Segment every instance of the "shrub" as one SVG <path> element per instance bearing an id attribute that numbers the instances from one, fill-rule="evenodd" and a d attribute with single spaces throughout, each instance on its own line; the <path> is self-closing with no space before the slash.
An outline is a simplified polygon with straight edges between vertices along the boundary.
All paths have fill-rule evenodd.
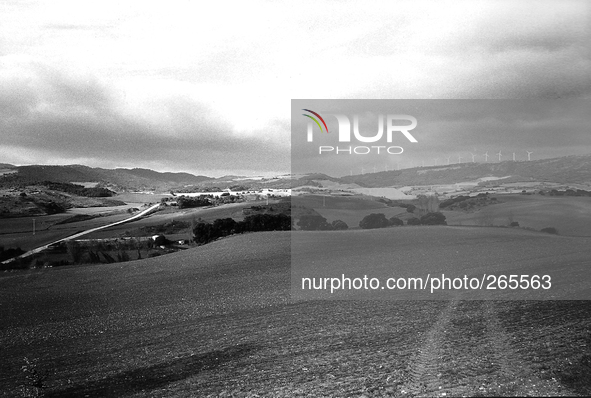
<path id="1" fill-rule="evenodd" d="M 344 230 L 348 229 L 348 226 L 344 221 L 340 220 L 336 220 L 332 222 L 332 226 L 334 230 Z"/>
<path id="2" fill-rule="evenodd" d="M 400 219 L 396 217 L 391 217 L 389 220 L 389 225 L 394 226 L 403 226 L 404 224 L 404 222 Z"/>
<path id="3" fill-rule="evenodd" d="M 177 199 L 177 204 L 180 209 L 186 208 L 199 207 L 207 206 L 211 205 L 211 204 L 208 198 L 202 195 L 198 197 L 188 197 L 182 196 Z"/>
<path id="4" fill-rule="evenodd" d="M 231 218 L 226 218 L 222 219 L 216 219 L 213 223 L 213 228 L 218 232 L 220 236 L 225 236 L 230 235 L 234 233 L 236 229 L 236 221 Z"/>
<path id="5" fill-rule="evenodd" d="M 512 227 L 517 227 L 521 226 L 519 224 L 519 222 L 514 221 L 510 223 L 509 226 Z"/>
<path id="6" fill-rule="evenodd" d="M 421 221 L 416 217 L 412 217 L 407 220 L 407 225 L 420 225 L 421 223 Z"/>
<path id="7" fill-rule="evenodd" d="M 74 240 L 67 240 L 65 244 L 66 244 L 66 248 L 69 255 L 74 265 L 75 264 L 80 264 L 82 259 L 83 251 L 78 241 Z"/>
<path id="8" fill-rule="evenodd" d="M 325 218 L 319 215 L 314 215 L 306 214 L 301 216 L 297 224 L 303 230 L 326 230 L 330 229 L 330 226 Z"/>
<path id="9" fill-rule="evenodd" d="M 6 250 L 2 247 L 0 247 L 0 261 L 3 261 L 20 255 L 25 253 L 26 252 L 19 247 L 6 249 Z"/>
<path id="10" fill-rule="evenodd" d="M 552 227 L 549 227 L 541 229 L 541 232 L 543 232 L 551 234 L 558 234 L 558 230 L 556 228 Z"/>
<path id="11" fill-rule="evenodd" d="M 167 238 L 163 235 L 158 235 L 152 240 L 154 240 L 154 244 L 157 246 L 165 245 L 169 242 Z"/>
<path id="12" fill-rule="evenodd" d="M 363 218 L 360 222 L 359 226 L 364 229 L 368 229 L 383 228 L 389 226 L 389 222 L 383 213 L 372 213 Z"/>
<path id="13" fill-rule="evenodd" d="M 291 217 L 282 213 L 280 214 L 256 214 L 247 216 L 243 221 L 236 224 L 236 232 L 247 232 L 266 231 L 287 230 L 291 230 Z"/>
<path id="14" fill-rule="evenodd" d="M 428 213 L 421 217 L 419 222 L 423 225 L 447 225 L 446 218 L 442 213 L 438 212 L 431 212 L 433 213 Z"/>
<path id="15" fill-rule="evenodd" d="M 410 213 L 413 213 L 416 208 L 416 206 L 411 204 L 410 204 L 406 207 L 406 211 Z"/>

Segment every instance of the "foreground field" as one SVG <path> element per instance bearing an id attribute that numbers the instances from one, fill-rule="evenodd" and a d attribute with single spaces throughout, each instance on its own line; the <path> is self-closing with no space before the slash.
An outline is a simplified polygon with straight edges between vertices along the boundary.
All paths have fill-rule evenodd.
<path id="1" fill-rule="evenodd" d="M 290 301 L 290 233 L 257 233 L 233 237 L 169 256 L 126 263 L 5 273 L 0 276 L 0 345 L 3 351 L 0 366 L 0 390 L 4 396 L 21 396 L 23 356 L 37 361 L 37 370 L 48 373 L 46 397 L 106 396 L 153 397 L 236 396 L 332 396 L 549 395 L 591 394 L 591 306 L 588 301 L 464 301 L 457 299 L 443 301 Z"/>

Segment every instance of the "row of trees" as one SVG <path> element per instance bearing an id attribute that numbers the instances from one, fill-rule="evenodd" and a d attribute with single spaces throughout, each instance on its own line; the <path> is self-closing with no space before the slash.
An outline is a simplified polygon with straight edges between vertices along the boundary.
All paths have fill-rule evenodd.
<path id="1" fill-rule="evenodd" d="M 348 225 L 344 221 L 340 220 L 336 220 L 330 223 L 323 217 L 317 214 L 303 214 L 300 218 L 297 224 L 301 230 L 340 230 L 344 230 L 348 229 Z"/>
<path id="2" fill-rule="evenodd" d="M 210 197 L 209 199 L 206 195 L 202 195 L 197 197 L 193 197 L 181 196 L 177 198 L 177 206 L 182 209 L 187 208 L 202 207 L 211 205 Z"/>
<path id="3" fill-rule="evenodd" d="M 394 217 L 387 219 L 383 213 L 372 213 L 361 220 L 359 224 L 360 228 L 367 229 L 384 228 L 394 226 L 403 226 L 404 222 L 400 218 Z M 424 215 L 419 218 L 413 217 L 407 220 L 407 225 L 447 225 L 446 218 L 441 212 L 431 212 Z"/>
<path id="4" fill-rule="evenodd" d="M 81 185 L 69 183 L 64 183 L 45 181 L 41 185 L 45 185 L 49 189 L 73 194 L 78 196 L 91 197 L 110 197 L 116 194 L 112 191 L 106 188 L 98 187 L 87 188 Z"/>
<path id="5" fill-rule="evenodd" d="M 247 216 L 243 221 L 236 221 L 231 218 L 216 219 L 213 223 L 203 222 L 204 221 L 195 222 L 193 228 L 193 240 L 198 244 L 205 244 L 222 237 L 248 232 L 269 231 L 279 231 L 290 230 L 292 226 L 292 218 L 285 214 L 256 214 Z"/>
<path id="6" fill-rule="evenodd" d="M 343 230 L 348 229 L 348 225 L 341 220 L 336 220 L 330 223 L 323 217 L 319 215 L 308 214 L 301 216 L 297 224 L 301 230 L 319 230 L 323 231 L 332 230 Z M 389 219 L 382 213 L 373 213 L 364 217 L 359 224 L 359 228 L 366 229 L 382 228 L 394 226 L 404 226 L 404 221 L 397 217 L 392 217 Z M 446 218 L 441 212 L 429 212 L 419 218 L 413 217 L 407 220 L 407 225 L 447 225 Z"/>

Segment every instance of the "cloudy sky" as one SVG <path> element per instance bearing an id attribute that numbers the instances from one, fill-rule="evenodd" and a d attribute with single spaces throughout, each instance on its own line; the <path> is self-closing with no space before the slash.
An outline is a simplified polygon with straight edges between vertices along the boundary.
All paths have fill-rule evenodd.
<path id="1" fill-rule="evenodd" d="M 290 171 L 291 98 L 316 99 L 358 98 L 395 99 L 516 99 L 589 100 L 591 91 L 590 26 L 589 2 L 582 0 L 406 1 L 216 2 L 194 1 L 2 1 L 0 7 L 0 163 L 27 164 L 81 164 L 103 167 L 145 167 L 163 171 L 184 171 L 215 176 L 227 174 L 276 174 Z M 584 147 L 566 137 L 553 153 L 545 142 L 522 144 L 545 156 L 569 154 Z M 439 143 L 433 153 L 452 152 L 457 137 Z M 487 133 L 474 131 L 469 145 L 476 147 Z"/>
<path id="2" fill-rule="evenodd" d="M 588 100 L 576 98 L 524 98 L 518 99 L 454 99 L 320 100 L 308 99 L 292 101 L 292 171 L 296 173 L 321 172 L 334 176 L 339 176 L 389 170 L 413 167 L 425 167 L 472 162 L 524 161 L 563 156 L 591 154 L 591 114 Z M 408 131 L 416 142 L 412 142 L 397 128 L 388 139 L 386 115 L 407 115 L 415 118 L 417 125 Z M 328 125 L 321 130 L 311 119 L 303 115 L 309 115 L 308 109 L 318 113 Z M 391 121 L 393 126 L 408 126 L 412 123 L 404 116 Z M 341 128 L 350 133 L 350 142 L 340 142 Z M 350 126 L 341 126 L 334 115 L 346 116 Z M 379 137 L 375 142 L 363 142 L 356 138 L 356 133 L 366 138 Z M 308 128 L 312 128 L 312 142 L 308 141 Z M 382 134 L 378 128 L 381 119 Z"/>

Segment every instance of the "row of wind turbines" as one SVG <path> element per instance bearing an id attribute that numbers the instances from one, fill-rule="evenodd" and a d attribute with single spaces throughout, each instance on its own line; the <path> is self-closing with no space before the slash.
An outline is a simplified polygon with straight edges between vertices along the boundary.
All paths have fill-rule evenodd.
<path id="1" fill-rule="evenodd" d="M 488 160 L 491 155 L 489 155 L 487 150 L 483 155 L 480 155 L 484 157 L 486 163 L 488 163 Z M 535 152 L 531 151 L 525 151 L 527 154 L 527 161 L 531 161 L 531 155 Z M 452 156 L 448 156 L 443 158 L 447 161 L 446 165 L 452 164 L 451 162 Z M 498 162 L 501 162 L 503 155 L 501 150 L 496 155 L 498 158 Z M 470 152 L 472 159 L 472 163 L 476 163 L 476 158 L 478 155 Z M 458 162 L 455 164 L 462 164 L 462 159 L 465 159 L 460 155 L 457 156 Z M 439 165 L 439 158 L 434 158 L 434 166 Z M 516 152 L 512 152 L 512 160 L 516 162 Z M 365 174 L 366 168 L 361 166 L 361 174 Z M 400 170 L 400 165 L 398 162 L 395 169 L 393 168 L 392 170 Z M 425 161 L 422 161 L 422 166 L 416 166 L 419 167 L 425 167 Z M 375 166 L 373 167 L 373 171 L 375 174 L 377 170 Z M 388 165 L 385 166 L 385 171 L 389 171 L 388 169 Z M 353 175 L 353 171 L 351 168 L 350 175 Z"/>
<path id="2" fill-rule="evenodd" d="M 527 154 L 527 160 L 531 162 L 531 156 L 533 153 L 533 151 L 525 151 Z M 495 155 L 498 156 L 498 161 L 501 162 L 503 156 L 502 151 L 500 151 Z M 487 150 L 482 156 L 485 158 L 485 162 L 488 162 L 488 158 L 490 157 Z M 477 155 L 473 153 L 470 153 L 472 158 L 472 162 L 475 164 Z M 512 160 L 517 162 L 516 157 L 516 152 L 512 152 Z M 462 162 L 463 157 L 460 155 L 458 155 L 458 164 L 461 164 Z M 452 157 L 450 156 L 444 158 L 447 160 L 447 165 L 449 165 Z M 435 158 L 435 164 L 436 166 L 440 158 Z"/>

